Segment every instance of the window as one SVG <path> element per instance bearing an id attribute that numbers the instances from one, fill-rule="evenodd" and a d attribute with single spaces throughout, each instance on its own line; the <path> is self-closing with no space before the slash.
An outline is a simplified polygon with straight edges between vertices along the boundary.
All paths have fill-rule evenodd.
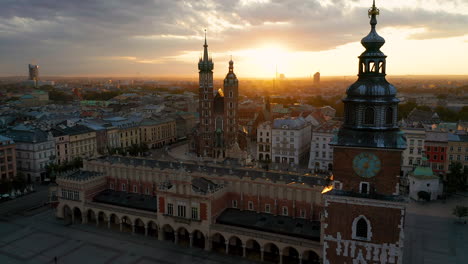
<path id="1" fill-rule="evenodd" d="M 133 192 L 135 193 L 139 192 L 138 191 L 137 185 L 134 185 L 133 188 Z"/>
<path id="2" fill-rule="evenodd" d="M 460 161 L 461 159 L 461 155 L 457 155 L 457 161 Z"/>
<path id="3" fill-rule="evenodd" d="M 360 185 L 360 193 L 365 194 L 369 194 L 369 183 L 367 182 L 361 182 Z"/>
<path id="4" fill-rule="evenodd" d="M 300 218 L 306 218 L 306 210 L 304 209 L 300 209 Z"/>
<path id="5" fill-rule="evenodd" d="M 341 182 L 337 181 L 335 181 L 334 184 L 334 189 L 340 190 L 341 188 Z"/>
<path id="6" fill-rule="evenodd" d="M 361 218 L 361 219 L 358 220 L 356 227 L 356 235 L 357 237 L 361 237 L 366 238 L 367 236 L 367 224 L 365 220 Z"/>
<path id="7" fill-rule="evenodd" d="M 437 160 L 438 158 L 438 156 L 437 155 L 433 155 L 433 160 Z"/>
<path id="8" fill-rule="evenodd" d="M 283 206 L 282 209 L 282 215 L 284 216 L 288 216 L 288 207 L 287 206 Z"/>
<path id="9" fill-rule="evenodd" d="M 453 159 L 453 155 L 449 155 L 449 160 L 452 161 Z"/>
<path id="10" fill-rule="evenodd" d="M 167 214 L 169 215 L 173 215 L 173 205 L 172 203 L 168 203 L 167 206 Z"/>
<path id="11" fill-rule="evenodd" d="M 435 152 L 439 151 L 438 150 L 438 147 L 434 147 L 433 150 Z"/>
<path id="12" fill-rule="evenodd" d="M 393 108 L 389 107 L 388 109 L 387 107 L 386 114 L 386 124 L 388 125 L 392 125 L 393 123 Z"/>
<path id="13" fill-rule="evenodd" d="M 374 109 L 371 107 L 369 107 L 365 109 L 364 122 L 365 125 L 374 125 Z"/>
<path id="14" fill-rule="evenodd" d="M 409 153 L 412 154 L 413 154 L 414 150 L 413 148 L 410 148 Z"/>
<path id="15" fill-rule="evenodd" d="M 411 139 L 410 141 L 410 145 L 414 145 L 414 139 Z"/>
<path id="16" fill-rule="evenodd" d="M 146 187 L 145 193 L 146 195 L 150 195 L 150 191 L 148 187 Z"/>
<path id="17" fill-rule="evenodd" d="M 361 215 L 354 219 L 352 226 L 352 239 L 362 240 L 366 240 L 367 241 L 371 240 L 372 235 L 370 222 L 365 216 Z"/>
<path id="18" fill-rule="evenodd" d="M 122 184 L 122 191 L 126 191 L 126 184 Z"/>
<path id="19" fill-rule="evenodd" d="M 419 154 L 422 154 L 422 148 L 418 148 L 417 153 L 417 154 L 421 155 Z"/>
<path id="20" fill-rule="evenodd" d="M 412 165 L 413 165 L 413 158 L 409 158 L 409 163 L 407 164 Z"/>
<path id="21" fill-rule="evenodd" d="M 271 212 L 270 209 L 270 204 L 265 204 L 265 213 L 270 213 Z"/>
<path id="22" fill-rule="evenodd" d="M 192 211 L 191 214 L 191 218 L 194 219 L 199 219 L 198 208 L 196 207 L 192 207 L 191 210 Z"/>
<path id="23" fill-rule="evenodd" d="M 237 200 L 232 200 L 232 206 L 233 208 L 237 208 Z"/>
<path id="24" fill-rule="evenodd" d="M 184 205 L 179 204 L 177 208 L 178 209 L 177 216 L 182 217 L 184 217 L 185 219 L 186 215 L 186 206 Z"/>
<path id="25" fill-rule="evenodd" d="M 251 201 L 249 201 L 248 204 L 248 210 L 254 210 L 253 202 Z"/>
<path id="26" fill-rule="evenodd" d="M 110 189 L 113 190 L 114 190 L 114 183 L 110 183 Z"/>

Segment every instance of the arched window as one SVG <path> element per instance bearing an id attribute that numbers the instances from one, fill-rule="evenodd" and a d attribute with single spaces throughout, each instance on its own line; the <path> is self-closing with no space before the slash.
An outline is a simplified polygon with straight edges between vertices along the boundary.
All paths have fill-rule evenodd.
<path id="1" fill-rule="evenodd" d="M 368 68 L 367 72 L 376 72 L 376 63 L 374 61 L 370 61 L 368 64 Z"/>
<path id="2" fill-rule="evenodd" d="M 368 107 L 365 109 L 364 118 L 364 124 L 367 125 L 374 125 L 374 109 L 372 107 Z"/>
<path id="3" fill-rule="evenodd" d="M 358 220 L 356 227 L 356 235 L 357 237 L 361 237 L 366 238 L 367 236 L 367 229 L 368 229 L 366 221 L 362 218 Z"/>
<path id="4" fill-rule="evenodd" d="M 392 125 L 393 123 L 393 109 L 392 107 L 388 107 L 386 110 L 386 124 L 388 125 Z"/>
<path id="5" fill-rule="evenodd" d="M 354 219 L 352 226 L 352 239 L 363 240 L 370 241 L 372 236 L 370 221 L 363 215 L 360 215 Z"/>

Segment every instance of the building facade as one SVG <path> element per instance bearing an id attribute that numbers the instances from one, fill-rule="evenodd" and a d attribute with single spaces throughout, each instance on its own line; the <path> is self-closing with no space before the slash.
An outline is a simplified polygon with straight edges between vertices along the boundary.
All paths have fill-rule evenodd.
<path id="1" fill-rule="evenodd" d="M 45 132 L 40 130 L 20 125 L 6 132 L 4 135 L 14 140 L 16 144 L 16 151 L 17 171 L 23 173 L 28 181 L 42 182 L 46 177 L 46 166 L 51 163 L 55 162 L 56 155 L 55 148 L 55 141 L 52 133 Z"/>
<path id="2" fill-rule="evenodd" d="M 409 172 L 413 171 L 416 166 L 422 165 L 422 158 L 426 156 L 422 153 L 426 150 L 424 148 L 425 144 L 426 132 L 424 127 L 415 128 L 411 127 L 402 129 L 407 139 L 407 148 L 404 150 L 402 158 L 402 165 L 403 177 L 407 176 Z"/>
<path id="3" fill-rule="evenodd" d="M 273 120 L 272 129 L 272 161 L 276 163 L 291 164 L 297 165 L 302 164 L 306 164 L 308 161 L 308 157 L 310 148 L 311 134 L 311 125 L 306 122 L 304 118 L 300 117 L 298 118 L 281 118 Z"/>
<path id="4" fill-rule="evenodd" d="M 261 162 L 270 162 L 272 157 L 272 128 L 270 120 L 262 123 L 257 127 L 257 159 Z"/>
<path id="5" fill-rule="evenodd" d="M 96 132 L 88 127 L 83 125 L 79 125 L 69 126 L 60 125 L 52 130 L 52 134 L 54 135 L 56 148 L 56 159 L 58 163 L 62 163 L 66 162 L 71 161 L 76 158 L 91 158 L 97 156 L 97 143 Z"/>
<path id="6" fill-rule="evenodd" d="M 374 5 L 369 11 L 371 31 L 361 42 L 366 49 L 359 58 L 359 79 L 346 90 L 346 97 L 343 101 L 345 106 L 345 120 L 332 144 L 334 148 L 334 166 L 333 170 L 334 182 L 332 190 L 324 194 L 324 207 L 322 227 L 324 232 L 323 263 L 327 264 L 344 263 L 402 263 L 405 213 L 404 199 L 399 195 L 399 182 L 401 155 L 406 146 L 406 141 L 397 124 L 397 107 L 399 101 L 396 97 L 397 91 L 395 87 L 386 81 L 386 57 L 380 50 L 386 41 L 376 33 L 377 16 L 380 12 Z"/>
<path id="7" fill-rule="evenodd" d="M 429 163 L 435 174 L 441 176 L 445 176 L 446 172 L 447 155 L 448 141 L 448 137 L 449 133 L 447 132 L 436 129 L 434 130 L 426 130 L 426 138 L 424 148 L 425 146 L 425 153 Z"/>
<path id="8" fill-rule="evenodd" d="M 465 170 L 468 170 L 468 136 L 466 135 L 457 135 L 451 134 L 453 135 L 449 135 L 448 146 L 448 158 L 445 167 L 447 172 L 449 172 L 450 168 L 450 163 L 453 162 L 460 162 Z"/>
<path id="9" fill-rule="evenodd" d="M 16 145 L 14 141 L 10 138 L 6 137 L 0 135 L 0 178 L 2 181 L 7 180 L 12 180 L 17 175 L 16 160 Z"/>
<path id="10" fill-rule="evenodd" d="M 321 246 L 320 214 L 322 210 L 321 201 L 321 192 L 325 183 L 322 178 L 291 173 L 265 172 L 252 169 L 224 167 L 215 164 L 172 162 L 137 158 L 117 157 L 102 157 L 94 160 L 85 161 L 83 170 L 64 173 L 57 176 L 58 196 L 57 216 L 73 223 L 86 223 L 105 228 L 154 237 L 181 245 L 211 250 L 225 254 L 239 256 L 258 261 L 266 261 L 280 263 L 304 263 L 320 264 Z"/>
<path id="11" fill-rule="evenodd" d="M 146 119 L 141 122 L 140 127 L 140 135 L 141 137 L 140 142 L 147 145 L 149 149 L 159 148 L 166 145 L 176 142 L 177 141 L 176 120 L 169 118 L 165 118 L 163 119 Z"/>
<path id="12" fill-rule="evenodd" d="M 329 144 L 335 136 L 342 122 L 338 121 L 329 121 L 324 123 L 318 127 L 313 129 L 312 133 L 312 137 L 310 151 L 310 155 L 308 167 L 309 169 L 313 169 L 316 171 L 332 171 L 333 167 L 333 147 Z"/>

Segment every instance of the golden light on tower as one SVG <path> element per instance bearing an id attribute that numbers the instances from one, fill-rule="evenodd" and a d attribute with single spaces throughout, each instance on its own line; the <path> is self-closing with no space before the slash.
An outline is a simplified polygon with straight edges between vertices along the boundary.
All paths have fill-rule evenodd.
<path id="1" fill-rule="evenodd" d="M 333 190 L 333 184 L 332 184 L 328 186 L 327 186 L 323 189 L 321 193 L 323 194 L 328 192 L 332 190 Z M 333 173 L 330 177 L 330 182 L 333 182 L 334 178 L 334 177 Z"/>

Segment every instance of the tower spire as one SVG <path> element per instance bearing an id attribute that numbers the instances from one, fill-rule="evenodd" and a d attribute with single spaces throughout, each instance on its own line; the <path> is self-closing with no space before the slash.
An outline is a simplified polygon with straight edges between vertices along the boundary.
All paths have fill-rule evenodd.
<path id="1" fill-rule="evenodd" d="M 205 31 L 205 35 L 204 50 L 203 61 L 207 62 L 208 60 L 208 49 L 207 40 L 206 33 L 206 29 L 203 31 Z"/>

